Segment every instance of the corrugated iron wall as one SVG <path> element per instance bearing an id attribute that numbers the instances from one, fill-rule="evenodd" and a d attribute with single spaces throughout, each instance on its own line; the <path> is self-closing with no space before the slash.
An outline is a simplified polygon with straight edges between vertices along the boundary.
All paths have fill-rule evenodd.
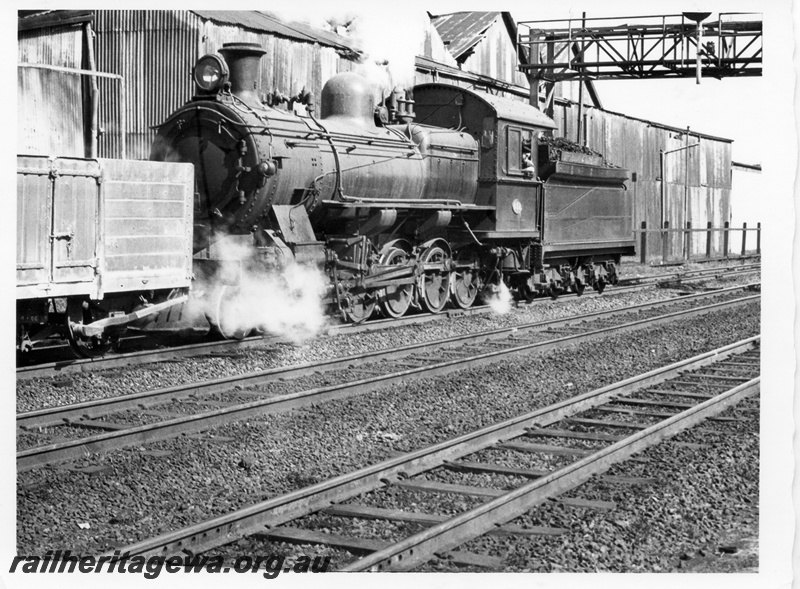
<path id="1" fill-rule="evenodd" d="M 636 174 L 636 181 L 628 181 L 628 188 L 634 192 L 634 229 L 638 229 L 644 220 L 650 230 L 661 227 L 662 219 L 668 221 L 672 228 L 685 227 L 688 220 L 694 228 L 705 227 L 708 220 L 718 227 L 727 217 L 730 187 L 729 176 L 724 170 L 730 168 L 730 143 L 691 135 L 651 125 L 646 122 L 587 107 L 584 111 L 585 136 L 587 146 L 603 154 L 609 162 L 628 169 Z M 554 115 L 559 133 L 573 141 L 577 141 L 577 104 L 556 104 Z M 665 155 L 664 164 L 665 192 L 662 218 L 661 171 L 660 152 L 679 148 L 698 142 L 698 146 Z M 668 256 L 679 259 L 683 252 L 683 243 L 676 235 L 668 241 Z M 662 253 L 661 236 L 655 234 L 648 237 L 648 251 L 655 256 Z M 705 251 L 705 234 L 697 234 L 691 239 L 694 251 Z M 716 234 L 712 243 L 712 250 L 721 252 L 722 242 L 721 234 Z"/>
<path id="2" fill-rule="evenodd" d="M 688 221 L 695 228 L 705 228 L 709 221 L 715 227 L 719 227 L 730 218 L 731 168 L 731 142 L 664 128 L 639 120 L 585 106 L 586 140 L 587 146 L 603 154 L 608 161 L 636 173 L 636 181 L 628 181 L 628 189 L 634 191 L 634 229 L 638 229 L 644 220 L 650 230 L 660 228 L 662 222 L 660 153 L 698 143 L 696 147 L 666 154 L 664 162 L 665 186 L 663 220 L 668 221 L 671 228 L 685 228 Z M 555 111 L 555 118 L 561 132 L 572 141 L 577 139 L 577 104 L 559 104 Z M 669 239 L 667 251 L 670 258 L 679 259 L 683 256 L 683 243 L 679 236 L 674 235 Z M 692 236 L 692 249 L 697 255 L 706 251 L 706 233 L 697 233 Z M 653 234 L 648 237 L 648 250 L 654 257 L 662 254 L 661 235 Z M 712 236 L 712 255 L 722 255 L 723 236 L 719 231 Z"/>
<path id="3" fill-rule="evenodd" d="M 318 100 L 324 82 L 337 73 L 353 69 L 353 62 L 340 56 L 334 48 L 322 46 L 318 44 L 304 43 L 230 25 L 219 24 L 211 21 L 201 23 L 202 39 L 199 55 L 219 50 L 225 43 L 240 42 L 258 43 L 268 52 L 262 57 L 261 66 L 260 94 L 279 92 L 288 96 L 295 95 L 303 88 L 313 93 Z"/>
<path id="4" fill-rule="evenodd" d="M 39 69 L 18 67 L 17 154 L 50 155 L 55 154 L 84 158 L 85 143 L 83 134 L 84 118 L 81 77 L 73 74 Z M 18 40 L 18 62 L 41 64 L 80 69 L 83 57 L 82 24 L 63 27 L 54 27 L 20 32 Z"/>
<path id="5" fill-rule="evenodd" d="M 523 73 L 519 72 L 517 67 L 518 61 L 517 55 L 506 28 L 501 19 L 497 19 L 487 31 L 483 39 L 475 46 L 473 54 L 465 60 L 462 66 L 463 70 L 490 76 L 508 83 L 523 86 L 528 86 L 527 78 Z"/>
<path id="6" fill-rule="evenodd" d="M 132 159 L 148 159 L 155 132 L 151 127 L 160 124 L 172 112 L 191 98 L 193 91 L 191 72 L 195 62 L 203 54 L 219 50 L 225 42 L 251 42 L 260 44 L 267 52 L 262 61 L 261 93 L 278 91 L 286 95 L 296 94 L 304 87 L 318 97 L 325 81 L 336 73 L 352 69 L 353 63 L 336 52 L 333 48 L 290 40 L 264 33 L 202 19 L 190 11 L 111 11 L 95 11 L 97 70 L 123 75 L 125 79 L 126 109 L 124 118 L 120 110 L 119 84 L 112 80 L 101 80 L 101 109 L 100 124 L 103 134 L 99 143 L 99 154 L 104 157 L 119 157 L 121 153 L 120 121 L 125 120 L 127 128 L 127 158 Z"/>
<path id="7" fill-rule="evenodd" d="M 120 157 L 122 150 L 119 124 L 124 120 L 126 125 L 127 157 L 131 159 L 148 159 L 155 131 L 150 128 L 164 121 L 170 113 L 192 97 L 191 69 L 197 59 L 200 40 L 200 19 L 188 11 L 140 11 L 100 10 L 95 12 L 96 60 L 98 70 L 123 75 L 125 82 L 125 113 L 122 117 L 119 82 L 111 80 L 101 80 L 101 101 L 100 126 L 103 133 L 98 144 L 101 157 Z"/>

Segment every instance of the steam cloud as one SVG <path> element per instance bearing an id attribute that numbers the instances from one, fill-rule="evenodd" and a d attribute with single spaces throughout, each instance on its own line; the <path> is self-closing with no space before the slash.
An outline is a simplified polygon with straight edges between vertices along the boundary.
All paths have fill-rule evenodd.
<path id="1" fill-rule="evenodd" d="M 501 281 L 499 287 L 496 292 L 493 292 L 486 297 L 486 302 L 495 314 L 505 314 L 510 311 L 511 307 L 512 296 L 507 286 Z"/>
<path id="2" fill-rule="evenodd" d="M 283 337 L 294 343 L 304 342 L 321 333 L 327 325 L 323 302 L 328 286 L 328 280 L 324 273 L 317 268 L 290 262 L 279 271 L 268 272 L 257 264 L 246 264 L 252 252 L 252 248 L 246 244 L 224 241 L 215 245 L 219 256 L 232 265 L 236 260 L 244 260 L 242 275 L 238 286 L 225 287 L 222 304 L 224 309 L 222 314 L 225 330 L 229 333 L 240 330 L 246 333 L 254 329 Z M 210 319 L 218 316 L 217 306 L 223 283 L 207 283 L 198 285 L 198 289 L 216 295 L 206 298 L 204 311 Z M 227 268 L 223 264 L 222 275 L 226 273 Z"/>
<path id="3" fill-rule="evenodd" d="M 275 12 L 282 18 L 304 22 L 316 28 L 327 30 L 351 38 L 366 57 L 354 71 L 365 77 L 386 95 L 396 86 L 409 87 L 415 85 L 415 56 L 424 53 L 425 34 L 430 22 L 425 12 L 411 9 L 392 11 L 390 18 L 384 8 L 361 8 L 357 11 L 319 12 L 313 16 L 309 16 L 307 7 L 298 7 L 299 13 L 285 8 Z"/>

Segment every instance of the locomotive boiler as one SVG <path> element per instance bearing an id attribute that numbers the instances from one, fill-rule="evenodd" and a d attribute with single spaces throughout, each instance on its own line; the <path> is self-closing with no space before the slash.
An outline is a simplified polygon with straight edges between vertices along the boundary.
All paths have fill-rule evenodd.
<path id="1" fill-rule="evenodd" d="M 257 45 L 236 42 L 201 58 L 194 69 L 196 96 L 160 125 L 150 159 L 194 164 L 195 186 L 193 250 L 195 276 L 226 287 L 217 289 L 209 320 L 224 336 L 239 337 L 242 330 L 226 324 L 226 303 L 233 300 L 242 273 L 257 268 L 275 271 L 289 263 L 316 266 L 330 278 L 329 302 L 349 321 L 362 321 L 377 311 L 388 317 L 399 317 L 413 307 L 440 313 L 448 303 L 460 308 L 470 307 L 477 298 L 506 287 L 521 298 L 571 291 L 581 294 L 587 284 L 602 292 L 606 283 L 615 283 L 620 255 L 633 254 L 631 200 L 625 189 L 626 171 L 579 159 L 550 161 L 539 147 L 541 137 L 556 128 L 553 121 L 527 104 L 442 83 L 415 86 L 412 94 L 395 93 L 377 105 L 369 82 L 354 73 L 342 73 L 327 81 L 321 93 L 318 115 L 314 97 L 304 93 L 289 99 L 289 110 L 278 106 L 285 99 L 274 92 L 268 99 L 258 94 L 259 62 L 265 51 Z M 301 102 L 306 113 L 294 114 Z"/>

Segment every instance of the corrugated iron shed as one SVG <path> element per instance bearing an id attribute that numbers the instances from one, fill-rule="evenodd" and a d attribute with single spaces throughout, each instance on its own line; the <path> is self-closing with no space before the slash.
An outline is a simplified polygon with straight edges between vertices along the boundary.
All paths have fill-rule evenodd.
<path id="1" fill-rule="evenodd" d="M 460 12 L 432 17 L 432 21 L 451 54 L 460 62 L 464 60 L 468 54 L 483 38 L 486 32 L 502 14 L 499 12 Z"/>
<path id="2" fill-rule="evenodd" d="M 193 88 L 190 73 L 195 60 L 204 53 L 218 50 L 224 43 L 246 41 L 261 44 L 268 52 L 262 62 L 260 92 L 278 91 L 291 96 L 304 87 L 318 95 L 324 82 L 335 73 L 351 70 L 359 55 L 355 41 L 330 32 L 279 19 L 273 14 L 249 11 L 123 10 L 72 11 L 57 10 L 19 13 L 18 61 L 87 69 L 85 49 L 89 47 L 83 25 L 91 23 L 96 70 L 122 76 L 124 87 L 119 81 L 105 78 L 98 80 L 100 95 L 99 107 L 98 148 L 100 157 L 119 157 L 123 152 L 123 134 L 128 158 L 147 159 L 155 133 L 153 126 L 160 123 L 180 105 L 191 99 Z M 19 102 L 25 106 L 18 118 L 18 148 L 19 152 L 81 156 L 85 155 L 84 133 L 88 133 L 85 111 L 90 98 L 85 78 L 60 72 L 20 68 L 18 79 Z"/>
<path id="3" fill-rule="evenodd" d="M 194 10 L 193 13 L 204 19 L 223 24 L 233 25 L 271 34 L 303 42 L 314 43 L 335 48 L 339 50 L 356 53 L 360 51 L 358 47 L 352 40 L 330 32 L 314 28 L 301 23 L 283 20 L 269 12 L 249 11 L 208 11 Z"/>

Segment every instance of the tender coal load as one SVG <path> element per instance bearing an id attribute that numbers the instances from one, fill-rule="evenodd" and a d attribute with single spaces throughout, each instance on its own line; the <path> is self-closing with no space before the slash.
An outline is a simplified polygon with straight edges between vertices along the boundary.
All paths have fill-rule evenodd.
<path id="1" fill-rule="evenodd" d="M 617 168 L 620 167 L 606 160 L 601 153 L 563 137 L 553 137 L 546 135 L 539 137 L 539 159 L 540 167 L 545 167 L 548 162 L 564 161 L 568 161 L 611 168 Z M 588 157 L 581 157 L 579 154 Z"/>

